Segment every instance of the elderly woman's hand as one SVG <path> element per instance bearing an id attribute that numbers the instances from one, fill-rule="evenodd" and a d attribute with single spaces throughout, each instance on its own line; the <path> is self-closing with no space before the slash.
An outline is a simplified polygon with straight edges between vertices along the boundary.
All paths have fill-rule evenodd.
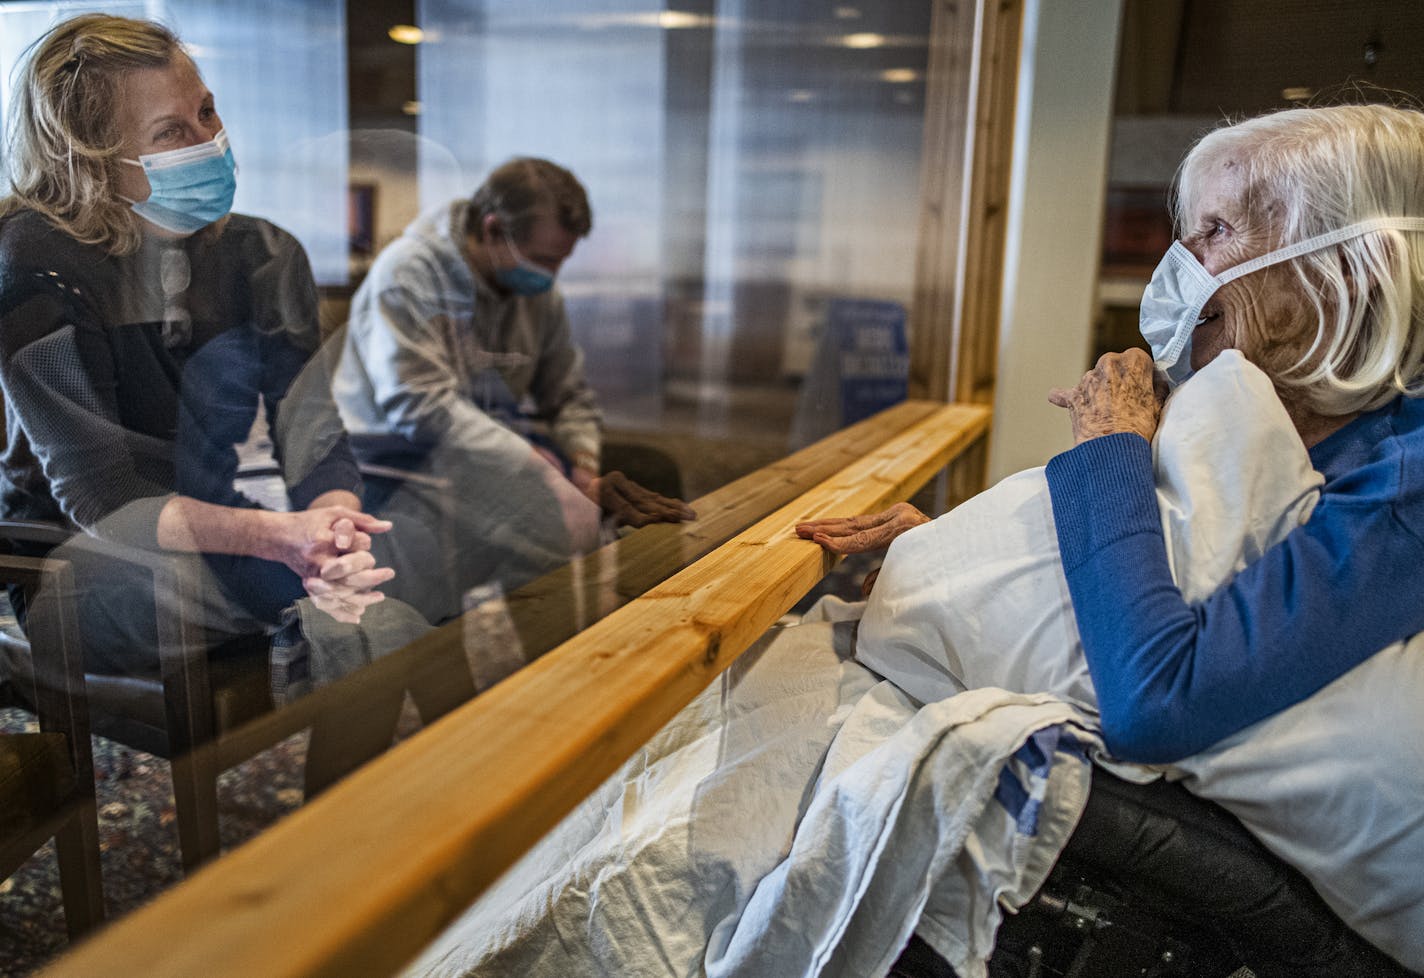
<path id="1" fill-rule="evenodd" d="M 1049 393 L 1050 403 L 1069 409 L 1075 445 L 1097 437 L 1124 432 L 1137 433 L 1150 442 L 1157 428 L 1162 403 L 1166 395 L 1166 388 L 1154 371 L 1152 360 L 1147 353 L 1139 349 L 1132 349 L 1122 353 L 1109 353 L 1102 356 L 1093 369 L 1086 373 L 1075 388 L 1056 388 Z"/>
<path id="2" fill-rule="evenodd" d="M 908 503 L 900 502 L 881 513 L 847 518 L 830 518 L 807 521 L 796 525 L 797 536 L 814 541 L 833 554 L 846 555 L 882 549 L 889 546 L 894 539 L 906 531 L 930 521 L 929 517 Z"/>

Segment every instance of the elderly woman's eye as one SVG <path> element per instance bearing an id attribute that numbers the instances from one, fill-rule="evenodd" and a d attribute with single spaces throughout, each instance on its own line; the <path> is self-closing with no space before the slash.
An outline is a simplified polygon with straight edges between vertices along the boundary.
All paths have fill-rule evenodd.
<path id="1" fill-rule="evenodd" d="M 1197 241 L 1207 242 L 1226 234 L 1226 225 L 1220 220 L 1206 220 L 1199 224 L 1194 236 Z"/>

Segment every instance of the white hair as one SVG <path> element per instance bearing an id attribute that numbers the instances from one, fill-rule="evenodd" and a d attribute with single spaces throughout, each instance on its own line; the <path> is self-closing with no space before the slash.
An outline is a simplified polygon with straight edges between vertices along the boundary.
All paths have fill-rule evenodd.
<path id="1" fill-rule="evenodd" d="M 1277 248 L 1376 217 L 1424 217 L 1424 112 L 1382 105 L 1346 105 L 1282 111 L 1221 128 L 1202 137 L 1183 163 L 1178 176 L 1177 221 L 1184 224 L 1206 165 L 1227 155 L 1244 168 L 1247 214 L 1268 224 Z M 1424 233 L 1381 229 L 1294 259 L 1289 262 L 1316 312 L 1315 334 L 1285 346 L 1304 351 L 1289 365 L 1260 364 L 1278 385 L 1319 415 L 1338 416 L 1378 407 L 1399 394 L 1424 394 Z M 1236 341 L 1246 355 L 1283 346 L 1281 336 L 1237 336 Z"/>

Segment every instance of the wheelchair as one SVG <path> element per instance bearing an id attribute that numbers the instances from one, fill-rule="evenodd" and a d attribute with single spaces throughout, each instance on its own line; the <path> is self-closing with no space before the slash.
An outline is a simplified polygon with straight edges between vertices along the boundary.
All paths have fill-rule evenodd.
<path id="1" fill-rule="evenodd" d="M 988 969 L 990 978 L 1411 978 L 1419 978 L 1355 934 L 1329 909 L 1302 875 L 1267 851 L 1230 813 L 1169 781 L 1134 784 L 1095 767 L 1089 799 L 1078 826 L 1044 886 L 1018 913 L 1005 916 Z M 886 978 L 959 978 L 949 964 L 918 937 L 913 937 Z"/>

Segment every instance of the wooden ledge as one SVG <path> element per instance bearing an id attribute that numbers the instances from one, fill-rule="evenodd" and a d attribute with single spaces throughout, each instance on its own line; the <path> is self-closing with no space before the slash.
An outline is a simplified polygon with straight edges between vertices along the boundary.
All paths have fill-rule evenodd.
<path id="1" fill-rule="evenodd" d="M 656 524 L 640 530 L 510 592 L 506 599 L 523 654 L 530 662 L 707 554 L 770 513 L 808 491 L 942 407 L 939 403 L 915 399 L 897 404 L 691 502 L 698 520 L 685 524 Z M 445 624 L 436 634 L 381 658 L 351 675 L 223 735 L 210 747 L 217 770 L 224 770 L 321 720 L 328 723 L 339 716 L 359 723 L 387 701 L 392 690 L 411 689 L 427 721 L 474 696 L 463 649 L 462 621 Z M 346 763 L 354 765 L 369 758 L 357 756 Z"/>
<path id="2" fill-rule="evenodd" d="M 833 562 L 817 547 L 794 536 L 794 525 L 806 518 L 872 512 L 905 498 L 987 430 L 990 410 L 974 405 L 943 406 L 705 557 L 605 618 L 515 675 L 377 759 L 276 826 L 56 963 L 47 975 L 239 976 L 343 976 L 392 974 L 439 934 L 472 900 L 751 644 L 825 574 Z"/>

